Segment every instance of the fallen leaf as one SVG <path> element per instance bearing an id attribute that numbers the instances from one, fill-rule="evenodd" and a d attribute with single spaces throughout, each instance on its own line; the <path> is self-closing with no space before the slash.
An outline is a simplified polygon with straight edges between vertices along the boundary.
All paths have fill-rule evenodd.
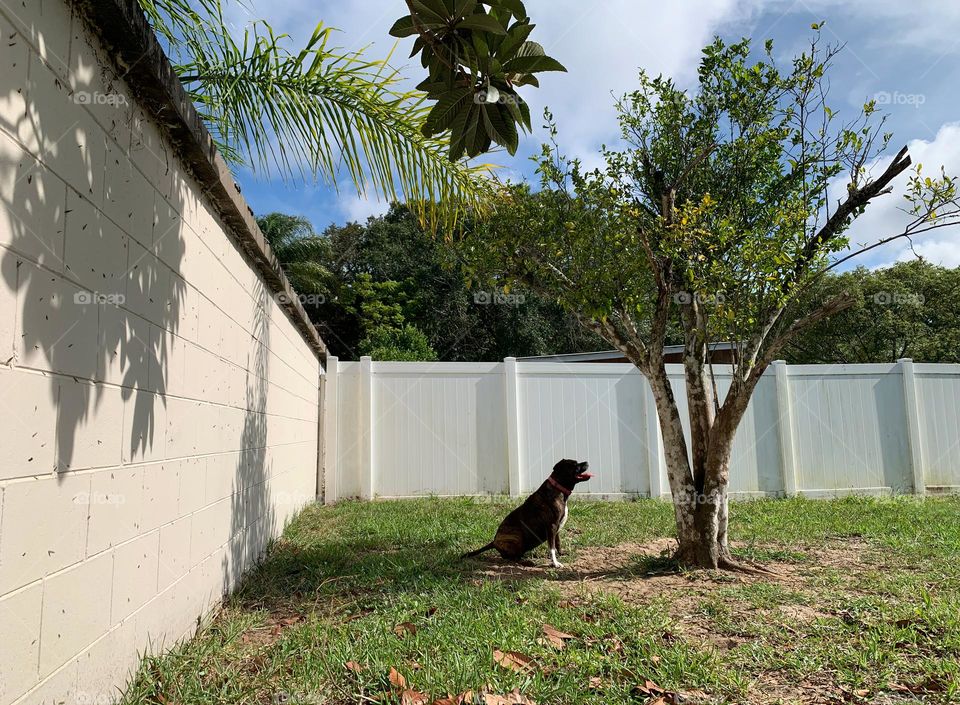
<path id="1" fill-rule="evenodd" d="M 502 695 L 491 693 L 483 693 L 483 701 L 484 705 L 537 705 L 536 702 L 521 694 L 517 688 L 514 691 L 506 695 Z"/>
<path id="2" fill-rule="evenodd" d="M 474 702 L 474 694 L 472 690 L 467 690 L 457 696 L 456 700 L 458 705 L 472 705 Z"/>
<path id="3" fill-rule="evenodd" d="M 495 663 L 506 669 L 518 672 L 527 672 L 533 669 L 533 663 L 531 658 L 515 651 L 506 651 L 494 650 L 493 654 Z"/>
<path id="4" fill-rule="evenodd" d="M 436 613 L 438 608 L 436 606 L 432 606 L 425 612 L 425 616 L 427 617 L 431 617 Z"/>
<path id="5" fill-rule="evenodd" d="M 405 689 L 407 684 L 405 679 L 403 675 L 398 672 L 395 668 L 391 667 L 389 675 L 390 684 L 399 689 Z"/>
<path id="6" fill-rule="evenodd" d="M 427 705 L 429 698 L 426 694 L 410 689 L 406 689 L 401 694 L 401 705 Z"/>
<path id="7" fill-rule="evenodd" d="M 572 635 L 561 631 L 549 624 L 543 624 L 542 629 L 550 645 L 557 649 L 563 649 L 565 645 L 565 641 L 571 639 L 576 638 Z"/>
<path id="8" fill-rule="evenodd" d="M 652 655 L 650 661 L 655 665 L 659 664 L 661 661 L 661 657 L 657 655 Z"/>
<path id="9" fill-rule="evenodd" d="M 588 687 L 595 690 L 603 690 L 603 685 L 602 678 L 598 676 L 590 677 Z"/>
<path id="10" fill-rule="evenodd" d="M 287 617 L 280 620 L 284 626 L 289 626 L 297 623 L 303 620 L 301 616 L 290 616 L 292 617 Z"/>
<path id="11" fill-rule="evenodd" d="M 355 673 L 359 673 L 363 670 L 363 666 L 355 661 L 348 661 L 344 663 L 346 669 Z"/>
<path id="12" fill-rule="evenodd" d="M 637 685 L 634 689 L 644 694 L 653 696 L 660 695 L 666 692 L 665 690 L 654 682 L 648 679 L 646 679 L 643 685 Z"/>
<path id="13" fill-rule="evenodd" d="M 403 638 L 406 634 L 415 635 L 419 629 L 411 622 L 403 622 L 394 627 L 393 632 L 399 637 Z"/>

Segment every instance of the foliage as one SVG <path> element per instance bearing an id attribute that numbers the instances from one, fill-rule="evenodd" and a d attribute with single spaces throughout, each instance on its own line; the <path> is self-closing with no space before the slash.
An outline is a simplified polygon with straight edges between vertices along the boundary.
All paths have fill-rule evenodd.
<path id="1" fill-rule="evenodd" d="M 391 361 L 433 361 L 437 360 L 437 355 L 424 334 L 413 325 L 406 324 L 401 327 L 381 326 L 373 328 L 359 344 L 359 355 L 367 355 L 376 360 Z"/>
<path id="2" fill-rule="evenodd" d="M 317 324 L 332 353 L 344 359 L 355 359 L 360 353 L 361 341 L 379 326 L 402 328 L 407 322 L 422 331 L 441 360 L 497 360 L 505 357 L 586 351 L 604 348 L 603 342 L 577 325 L 557 304 L 523 288 L 511 290 L 506 297 L 498 290 L 480 288 L 478 283 L 469 281 L 461 265 L 461 254 L 455 245 L 425 231 L 407 209 L 395 203 L 388 213 L 361 224 L 332 225 L 318 236 L 304 219 L 274 213 L 258 219 L 272 243 L 277 231 L 291 232 L 311 243 L 307 249 L 285 244 L 277 253 L 288 274 L 302 271 L 323 273 L 312 280 L 298 279 L 293 286 L 303 296 L 307 312 Z M 277 224 L 298 224 L 304 227 L 279 228 Z"/>
<path id="3" fill-rule="evenodd" d="M 456 161 L 464 154 L 473 157 L 488 151 L 493 143 L 504 146 L 511 155 L 517 151 L 520 130 L 531 131 L 530 109 L 516 89 L 521 85 L 539 86 L 535 73 L 566 70 L 559 62 L 546 55 L 541 45 L 528 39 L 534 27 L 521 0 L 406 0 L 410 14 L 398 19 L 389 32 L 396 37 L 417 36 L 411 55 L 420 54 L 422 66 L 428 70 L 428 77 L 417 86 L 436 102 L 421 129 L 428 137 L 450 132 L 449 158 Z"/>
<path id="4" fill-rule="evenodd" d="M 285 272 L 294 290 L 303 295 L 320 294 L 328 289 L 331 283 L 331 274 L 325 263 L 331 261 L 329 240 L 316 234 L 309 220 L 304 217 L 275 213 L 256 218 L 258 224 Z"/>
<path id="5" fill-rule="evenodd" d="M 818 322 L 854 304 L 845 292 L 795 317 L 796 301 L 836 264 L 847 259 L 849 225 L 911 165 L 905 147 L 891 159 L 879 160 L 891 139 L 871 101 L 851 120 L 843 122 L 827 103 L 827 73 L 838 48 L 821 46 L 819 32 L 806 50 L 782 70 L 774 59 L 771 41 L 757 58 L 748 40 L 729 45 L 718 39 L 704 49 L 695 91 L 681 90 L 671 79 L 639 73 L 639 88 L 617 102 L 621 146 L 601 149 L 605 168 L 587 171 L 558 150 L 555 127 L 537 162 L 542 188 L 534 194 L 524 185 L 507 188 L 494 215 L 470 237 L 473 268 L 502 285 L 522 284 L 557 300 L 586 326 L 623 352 L 649 378 L 657 405 L 684 561 L 715 568 L 729 558 L 726 531 L 727 486 L 733 437 L 761 375 L 792 338 Z M 911 219 L 903 231 L 880 239 L 885 242 L 956 224 L 960 216 L 955 183 L 951 177 L 923 178 L 918 169 L 909 181 L 907 209 Z M 663 363 L 663 345 L 674 331 L 683 341 L 689 440 Z M 709 343 L 727 340 L 736 344 L 736 359 L 724 397 L 719 397 L 709 358 Z M 829 190 L 835 181 L 847 186 L 835 204 Z"/>
<path id="6" fill-rule="evenodd" d="M 834 363 L 872 363 L 893 362 L 902 357 L 909 357 L 921 362 L 942 363 L 959 363 L 960 357 L 960 269 L 949 269 L 933 265 L 923 260 L 913 260 L 877 270 L 858 269 L 822 279 L 802 296 L 797 305 L 801 312 L 813 310 L 819 302 L 846 291 L 854 298 L 854 305 L 800 334 L 792 340 L 784 353 L 788 362 L 803 364 Z"/>
<path id="7" fill-rule="evenodd" d="M 138 0 L 153 29 L 160 36 L 175 71 L 227 161 L 266 171 L 277 169 L 283 176 L 318 177 L 337 188 L 346 177 L 360 194 L 393 199 L 404 198 L 424 222 L 453 228 L 465 215 L 481 208 L 487 192 L 488 165 L 473 166 L 446 158 L 448 143 L 435 137 L 437 117 L 430 100 L 446 100 L 449 91 L 434 89 L 429 93 L 401 89 L 402 76 L 385 60 L 371 60 L 365 51 L 348 51 L 332 46 L 333 29 L 320 23 L 300 50 L 290 49 L 290 39 L 259 19 L 243 29 L 243 38 L 235 39 L 226 20 L 223 0 Z M 500 39 L 492 25 L 458 29 L 458 36 L 479 44 Z M 470 151 L 472 157 L 485 149 Z"/>

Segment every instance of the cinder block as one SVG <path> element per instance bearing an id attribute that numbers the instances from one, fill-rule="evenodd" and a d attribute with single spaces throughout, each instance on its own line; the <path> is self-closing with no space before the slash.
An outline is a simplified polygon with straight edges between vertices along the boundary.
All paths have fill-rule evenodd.
<path id="1" fill-rule="evenodd" d="M 88 293 L 56 274 L 43 270 L 25 260 L 19 268 L 17 330 L 17 358 L 20 366 L 53 371 L 90 380 L 95 376 L 97 367 L 97 308 Z"/>
<path id="2" fill-rule="evenodd" d="M 199 326 L 198 345 L 214 355 L 219 355 L 221 344 L 221 333 L 226 317 L 215 304 L 205 297 L 201 297 L 199 309 Z"/>
<path id="3" fill-rule="evenodd" d="M 121 453 L 124 463 L 148 462 L 165 458 L 166 415 L 167 410 L 162 396 L 148 390 L 138 389 L 127 392 L 127 397 L 123 403 Z"/>
<path id="4" fill-rule="evenodd" d="M 92 556 L 135 537 L 144 531 L 141 527 L 141 518 L 143 514 L 143 470 L 139 467 L 117 467 L 92 474 L 90 494 L 89 521 L 86 555 Z"/>
<path id="5" fill-rule="evenodd" d="M 14 29 L 14 25 L 0 13 L 0 31 L 4 40 L 0 46 L 0 95 L 4 95 L 4 100 L 0 106 L 0 132 L 17 135 L 17 124 L 25 113 L 25 92 L 30 50 L 28 41 Z"/>
<path id="6" fill-rule="evenodd" d="M 0 365 L 7 365 L 13 363 L 15 359 L 15 347 L 16 329 L 18 262 L 20 258 L 12 252 L 0 246 Z"/>
<path id="7" fill-rule="evenodd" d="M 186 516 L 200 510 L 205 504 L 206 470 L 205 459 L 189 457 L 181 460 L 179 471 L 180 486 L 179 493 L 178 512 L 179 516 Z"/>
<path id="8" fill-rule="evenodd" d="M 103 303 L 98 306 L 99 310 L 98 331 L 98 350 L 96 374 L 97 380 L 130 388 L 150 389 L 149 373 L 156 354 L 151 341 L 151 323 L 122 308 L 108 303 Z"/>
<path id="9" fill-rule="evenodd" d="M 126 272 L 126 308 L 143 318 L 164 328 L 168 328 L 172 321 L 167 319 L 171 315 L 169 304 L 171 299 L 170 284 L 171 271 L 148 250 L 135 242 L 131 242 L 129 263 Z"/>
<path id="10" fill-rule="evenodd" d="M 8 429 L 0 446 L 0 479 L 50 474 L 55 468 L 55 450 L 57 403 L 59 392 L 58 379 L 0 366 L 0 397 L 5 401 L 0 406 L 0 427 Z"/>
<path id="11" fill-rule="evenodd" d="M 144 247 L 152 250 L 153 234 L 153 205 L 156 194 L 154 189 L 126 156 L 119 152 L 119 148 L 111 148 L 107 156 L 106 167 L 107 171 L 104 186 L 103 213 L 119 225 L 124 232 Z"/>
<path id="12" fill-rule="evenodd" d="M 190 551 L 192 516 L 186 516 L 170 524 L 165 525 L 160 528 L 160 549 L 158 583 L 158 590 L 163 591 L 176 581 L 184 577 L 190 569 Z"/>
<path id="13" fill-rule="evenodd" d="M 62 78 L 67 78 L 69 67 L 70 45 L 72 22 L 72 12 L 69 4 L 50 0 L 9 0 L 3 5 L 4 12 L 14 27 L 28 39 L 34 49 L 56 74 Z"/>
<path id="14" fill-rule="evenodd" d="M 172 189 L 172 166 L 176 158 L 170 149 L 154 121 L 141 109 L 135 106 L 133 121 L 131 127 L 131 136 L 130 156 L 135 164 L 160 194 L 166 198 L 170 196 Z"/>
<path id="15" fill-rule="evenodd" d="M 113 557 L 112 552 L 106 552 L 44 580 L 44 600 L 42 618 L 40 658 L 40 671 L 42 678 L 73 658 L 107 631 L 110 626 L 110 594 L 112 585 Z"/>
<path id="16" fill-rule="evenodd" d="M 89 201 L 77 195 L 75 191 L 69 189 L 67 195 L 67 211 L 65 229 L 65 274 L 89 290 L 113 298 L 113 302 L 122 305 L 126 290 L 126 274 L 128 266 L 128 238 L 112 221 L 102 216 Z"/>
<path id="17" fill-rule="evenodd" d="M 161 394 L 183 396 L 185 390 L 184 383 L 187 344 L 181 337 L 158 326 L 153 326 L 151 330 L 151 346 L 156 353 L 150 357 L 150 367 L 149 371 L 150 389 Z"/>
<path id="18" fill-rule="evenodd" d="M 188 229 L 177 210 L 166 201 L 161 194 L 157 193 L 154 204 L 154 222 L 151 249 L 155 255 L 175 272 L 181 272 L 186 254 L 185 234 Z"/>
<path id="19" fill-rule="evenodd" d="M 237 488 L 237 471 L 239 463 L 239 453 L 234 452 L 208 456 L 206 460 L 206 491 L 205 495 L 207 504 L 213 503 L 231 496 Z"/>
<path id="20" fill-rule="evenodd" d="M 197 453 L 199 434 L 206 431 L 198 426 L 198 419 L 200 415 L 200 402 L 176 398 L 168 398 L 167 402 L 166 453 L 166 458 L 183 458 L 192 456 Z"/>
<path id="21" fill-rule="evenodd" d="M 76 659 L 78 667 L 77 692 L 75 701 L 78 705 L 86 703 L 94 704 L 115 702 L 118 694 L 117 688 L 128 681 L 139 664 L 139 656 L 135 639 L 136 635 L 134 620 L 127 620 L 113 628 Z"/>
<path id="22" fill-rule="evenodd" d="M 29 68 L 26 115 L 20 121 L 17 136 L 20 142 L 70 186 L 97 205 L 102 201 L 107 138 L 103 130 L 86 111 L 82 110 L 61 78 L 52 73 L 36 56 L 32 54 Z"/>
<path id="23" fill-rule="evenodd" d="M 0 221 L 0 245 L 7 245 L 25 258 L 42 264 L 54 271 L 62 271 L 64 215 L 66 200 L 66 184 L 6 135 L 0 132 L 0 160 L 5 166 L 5 176 L 0 182 L 0 208 L 5 212 Z"/>
<path id="24" fill-rule="evenodd" d="M 156 595 L 158 580 L 159 550 L 160 531 L 154 531 L 117 547 L 114 551 L 114 562 L 111 621 L 115 624 L 124 619 Z"/>
<path id="25" fill-rule="evenodd" d="M 72 378 L 61 378 L 57 430 L 57 470 L 61 472 L 85 468 L 104 467 L 119 465 L 121 461 L 121 432 L 123 425 L 123 401 L 120 388 L 100 385 Z"/>
<path id="26" fill-rule="evenodd" d="M 24 697 L 17 701 L 16 705 L 74 705 L 79 702 L 77 693 L 78 667 L 77 661 L 73 660 L 68 663 L 50 675 Z"/>
<path id="27" fill-rule="evenodd" d="M 132 123 L 135 103 L 126 85 L 115 74 L 110 59 L 99 45 L 99 40 L 91 35 L 84 21 L 73 22 L 71 42 L 70 63 L 68 82 L 76 102 L 91 114 L 105 132 L 122 147 L 122 154 L 129 154 L 130 138 L 130 127 Z"/>
<path id="28" fill-rule="evenodd" d="M 0 532 L 0 594 L 19 587 L 80 561 L 84 556 L 86 540 L 90 478 L 86 477 L 69 475 L 59 477 L 53 476 L 13 483 L 5 488 L 3 522 Z M 41 507 L 46 520 L 38 522 L 37 509 Z"/>
<path id="29" fill-rule="evenodd" d="M 174 460 L 161 463 L 154 463 L 143 466 L 144 481 L 143 485 L 142 530 L 149 531 L 174 521 L 178 516 L 178 506 L 180 482 L 179 477 L 179 461 Z"/>
<path id="30" fill-rule="evenodd" d="M 192 529 L 190 547 L 190 558 L 191 566 L 198 565 L 228 541 L 232 535 L 243 528 L 238 517 L 234 515 L 234 503 L 230 497 L 204 508 L 193 515 Z"/>
<path id="31" fill-rule="evenodd" d="M 41 612 L 43 588 L 42 582 L 39 581 L 28 587 L 0 598 L 0 630 L 7 646 L 0 650 L 0 703 L 7 705 L 36 684 L 38 680 L 38 658 L 40 645 Z"/>

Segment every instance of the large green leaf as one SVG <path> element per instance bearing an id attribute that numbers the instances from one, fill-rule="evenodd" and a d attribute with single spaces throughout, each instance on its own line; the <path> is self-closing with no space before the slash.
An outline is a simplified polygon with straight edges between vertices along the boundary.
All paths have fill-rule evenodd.
<path id="1" fill-rule="evenodd" d="M 525 74 L 549 71 L 557 71 L 566 72 L 565 67 L 553 58 L 546 56 L 517 56 L 504 64 L 503 68 L 506 73 L 513 74 Z"/>

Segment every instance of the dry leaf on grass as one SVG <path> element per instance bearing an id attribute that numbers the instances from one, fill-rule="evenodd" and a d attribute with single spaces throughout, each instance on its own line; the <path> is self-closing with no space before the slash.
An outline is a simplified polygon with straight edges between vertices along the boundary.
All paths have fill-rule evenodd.
<path id="1" fill-rule="evenodd" d="M 402 690 L 401 697 L 401 705 L 427 705 L 429 702 L 429 698 L 426 694 L 410 689 Z"/>
<path id="2" fill-rule="evenodd" d="M 506 695 L 502 695 L 491 693 L 483 693 L 483 701 L 484 705 L 537 705 L 534 701 L 521 694 L 518 689 L 517 689 Z"/>
<path id="3" fill-rule="evenodd" d="M 604 688 L 602 678 L 598 676 L 594 676 L 589 678 L 588 687 L 594 690 L 601 690 Z"/>
<path id="4" fill-rule="evenodd" d="M 353 672 L 358 673 L 363 670 L 364 667 L 360 664 L 354 661 L 348 661 L 344 663 L 344 667 L 348 670 Z"/>
<path id="5" fill-rule="evenodd" d="M 547 642 L 556 649 L 563 649 L 565 645 L 565 641 L 576 638 L 572 635 L 561 631 L 549 624 L 543 624 L 542 629 L 546 637 Z"/>
<path id="6" fill-rule="evenodd" d="M 512 651 L 508 651 L 494 650 L 493 654 L 495 663 L 504 668 L 517 672 L 528 672 L 534 668 L 533 662 L 531 658 L 518 652 Z"/>
<path id="7" fill-rule="evenodd" d="M 389 680 L 392 685 L 396 688 L 401 689 L 405 689 L 407 684 L 406 680 L 403 675 L 398 672 L 395 668 L 391 667 L 389 675 Z"/>
<path id="8" fill-rule="evenodd" d="M 418 629 L 412 622 L 403 622 L 394 627 L 393 631 L 398 637 L 403 638 L 406 634 L 414 635 L 417 633 Z"/>

